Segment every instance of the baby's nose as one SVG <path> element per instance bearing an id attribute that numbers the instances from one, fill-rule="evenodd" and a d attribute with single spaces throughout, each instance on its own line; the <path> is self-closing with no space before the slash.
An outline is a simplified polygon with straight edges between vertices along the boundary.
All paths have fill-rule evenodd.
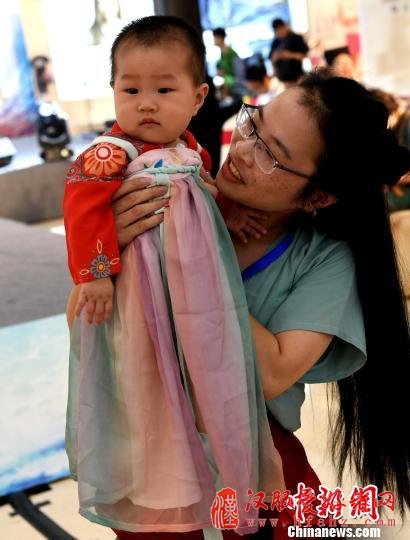
<path id="1" fill-rule="evenodd" d="M 154 110 L 156 109 L 156 105 L 154 100 L 145 98 L 139 103 L 138 108 L 141 111 L 149 111 Z"/>

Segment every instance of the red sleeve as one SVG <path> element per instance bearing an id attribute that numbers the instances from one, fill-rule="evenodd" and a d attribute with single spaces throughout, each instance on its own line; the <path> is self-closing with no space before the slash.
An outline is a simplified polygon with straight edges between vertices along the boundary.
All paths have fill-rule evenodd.
<path id="1" fill-rule="evenodd" d="M 212 160 L 210 155 L 207 150 L 203 147 L 199 145 L 201 149 L 199 153 L 203 163 L 204 168 L 208 173 L 212 167 Z M 198 143 L 193 135 L 190 131 L 186 130 L 183 135 L 187 143 L 189 148 L 198 152 Z"/>
<path id="2" fill-rule="evenodd" d="M 208 172 L 211 170 L 212 166 L 212 160 L 210 155 L 206 149 L 204 148 L 201 149 L 200 155 L 203 162 L 203 165 L 206 171 Z"/>
<path id="3" fill-rule="evenodd" d="M 114 216 L 110 206 L 112 198 L 122 181 L 128 159 L 125 150 L 110 144 L 102 143 L 81 154 L 68 172 L 66 179 L 63 205 L 69 268 L 73 279 L 76 284 L 106 277 L 119 273 L 121 269 L 121 265 Z M 108 156 L 110 159 L 97 159 L 99 154 L 104 158 Z M 107 154 L 110 150 L 112 155 Z"/>

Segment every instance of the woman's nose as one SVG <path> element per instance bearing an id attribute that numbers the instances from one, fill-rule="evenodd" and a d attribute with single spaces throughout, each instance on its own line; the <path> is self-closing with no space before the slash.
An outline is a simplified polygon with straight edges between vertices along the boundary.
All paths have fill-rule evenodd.
<path id="1" fill-rule="evenodd" d="M 244 162 L 247 166 L 251 166 L 253 161 L 253 149 L 255 142 L 254 138 L 249 139 L 239 139 L 233 142 L 235 149 L 235 153 L 238 158 Z"/>

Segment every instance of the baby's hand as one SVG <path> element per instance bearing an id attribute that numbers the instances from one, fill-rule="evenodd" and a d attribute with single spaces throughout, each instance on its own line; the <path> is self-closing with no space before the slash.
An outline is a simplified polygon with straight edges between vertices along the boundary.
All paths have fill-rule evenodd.
<path id="1" fill-rule="evenodd" d="M 204 187 L 210 192 L 212 196 L 216 199 L 217 195 L 218 195 L 218 191 L 215 184 L 215 181 L 207 171 L 202 167 L 200 171 L 200 175 L 205 185 Z"/>
<path id="2" fill-rule="evenodd" d="M 254 209 L 235 203 L 231 203 L 228 214 L 225 217 L 226 227 L 237 236 L 243 243 L 247 243 L 249 236 L 259 239 L 263 235 L 267 234 L 267 229 L 260 223 L 266 221 L 267 217 L 267 213 L 263 211 Z"/>
<path id="3" fill-rule="evenodd" d="M 81 284 L 80 288 L 79 297 L 76 305 L 75 312 L 76 317 L 79 317 L 84 306 L 86 306 L 86 315 L 88 323 L 92 323 L 95 316 L 95 322 L 97 325 L 107 321 L 110 317 L 113 309 L 113 300 L 114 286 L 111 278 L 107 277 L 84 283 Z"/>

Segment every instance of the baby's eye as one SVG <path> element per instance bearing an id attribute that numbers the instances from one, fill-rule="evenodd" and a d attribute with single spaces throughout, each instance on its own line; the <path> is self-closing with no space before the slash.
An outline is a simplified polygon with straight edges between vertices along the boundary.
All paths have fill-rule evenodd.
<path id="1" fill-rule="evenodd" d="M 125 90 L 127 93 L 133 95 L 138 93 L 138 89 L 134 88 L 129 88 Z"/>
<path id="2" fill-rule="evenodd" d="M 165 94 L 173 91 L 173 89 L 171 88 L 165 87 L 163 87 L 158 89 L 158 93 L 163 94 Z"/>

